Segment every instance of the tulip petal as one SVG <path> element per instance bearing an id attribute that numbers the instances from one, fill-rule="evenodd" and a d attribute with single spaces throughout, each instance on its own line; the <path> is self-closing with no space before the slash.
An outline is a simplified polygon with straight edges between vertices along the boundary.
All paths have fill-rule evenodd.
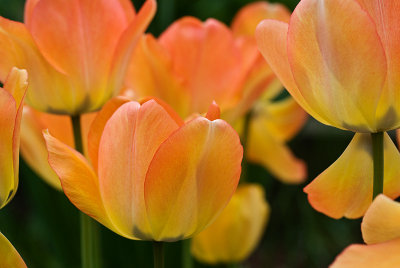
<path id="1" fill-rule="evenodd" d="M 1 233 L 0 234 L 0 267 L 5 268 L 25 268 L 27 267 L 20 255 L 6 237 Z"/>
<path id="2" fill-rule="evenodd" d="M 29 74 L 29 84 L 30 90 L 27 91 L 26 98 L 28 103 L 37 109 L 44 111 L 60 112 L 66 109 L 71 112 L 75 112 L 75 107 L 71 107 L 76 102 L 80 101 L 79 97 L 72 93 L 71 86 L 64 75 L 53 69 L 45 60 L 38 50 L 30 34 L 23 24 L 0 17 L 0 52 L 0 58 L 3 58 L 0 62 L 0 80 L 5 81 L 9 71 L 14 66 L 26 69 Z M 48 88 L 57 88 L 54 94 L 48 91 Z"/>
<path id="3" fill-rule="evenodd" d="M 274 72 L 285 87 L 299 104 L 311 115 L 319 121 L 325 124 L 329 124 L 329 119 L 323 114 L 318 113 L 309 105 L 299 89 L 293 77 L 287 54 L 287 42 L 288 24 L 283 22 L 272 20 L 264 20 L 257 26 L 255 35 L 259 49 L 262 54 Z"/>
<path id="4" fill-rule="evenodd" d="M 128 21 L 125 16 L 125 12 L 118 1 L 106 0 L 102 0 L 95 2 L 88 0 L 73 0 L 68 2 L 60 0 L 40 0 L 35 6 L 31 14 L 31 19 L 26 22 L 27 26 L 35 40 L 41 52 L 50 63 L 58 70 L 73 77 L 81 77 L 85 86 L 93 85 L 107 78 L 110 67 L 111 58 L 114 52 L 119 37 L 128 25 Z"/>
<path id="5" fill-rule="evenodd" d="M 151 231 L 147 221 L 144 200 L 144 182 L 147 169 L 154 154 L 159 146 L 178 126 L 163 107 L 153 100 L 144 103 L 141 107 L 137 102 L 129 102 L 121 106 L 110 118 L 104 128 L 100 143 L 99 150 L 98 170 L 100 191 L 106 209 L 113 223 L 126 234 L 141 239 L 150 239 Z"/>
<path id="6" fill-rule="evenodd" d="M 93 168 L 97 173 L 98 167 L 98 154 L 99 146 L 101 138 L 104 128 L 106 124 L 109 119 L 120 106 L 129 101 L 129 99 L 122 97 L 115 97 L 106 103 L 103 107 L 100 112 L 98 112 L 90 127 L 88 134 L 88 154 Z"/>
<path id="7" fill-rule="evenodd" d="M 372 142 L 370 134 L 365 134 L 357 133 L 344 152 L 333 164 L 309 184 L 304 190 L 308 195 L 309 202 L 315 209 L 333 218 L 357 218 L 363 216 L 372 201 L 373 177 L 372 146 Z M 398 179 L 400 176 L 400 155 L 397 149 L 388 135 L 385 132 L 384 139 L 384 194 L 392 198 L 397 198 L 400 194 L 400 182 Z"/>
<path id="8" fill-rule="evenodd" d="M 288 23 L 290 18 L 290 12 L 284 5 L 277 3 L 260 2 L 256 2 L 247 5 L 238 11 L 233 20 L 231 28 L 236 36 L 249 36 L 253 37 L 257 26 L 262 20 L 267 19 L 272 19 L 282 21 Z"/>
<path id="9" fill-rule="evenodd" d="M 191 17 L 185 17 L 173 23 L 160 37 L 158 42 L 168 51 L 170 56 L 173 60 L 173 70 L 175 74 L 183 80 L 184 87 L 188 89 L 191 99 L 189 114 L 197 112 L 198 113 L 205 113 L 210 103 L 214 100 L 219 104 L 222 110 L 234 106 L 238 99 L 238 94 L 246 72 L 242 66 L 243 61 L 241 51 L 237 45 L 231 31 L 219 21 L 213 19 L 209 19 L 203 23 L 198 19 Z"/>
<path id="10" fill-rule="evenodd" d="M 109 83 L 109 87 L 115 89 L 114 95 L 117 94 L 119 89 L 123 86 L 123 82 L 127 72 L 129 65 L 131 59 L 135 49 L 139 43 L 140 39 L 150 23 L 153 18 L 155 14 L 157 5 L 155 0 L 146 0 L 139 12 L 132 21 L 127 29 L 123 33 L 119 40 L 117 45 L 114 51 Z"/>
<path id="11" fill-rule="evenodd" d="M 400 76 L 398 75 L 400 71 L 400 60 L 398 55 L 400 55 L 400 48 L 398 45 L 400 42 L 400 19 L 397 12 L 400 10 L 400 2 L 391 0 L 389 1 L 378 0 L 374 1 L 360 0 L 356 0 L 361 4 L 362 8 L 368 12 L 375 24 L 380 38 L 384 47 L 387 61 L 387 82 L 380 100 L 377 112 L 377 115 L 381 129 L 395 128 L 399 128 L 400 104 L 397 100 L 400 99 L 400 93 L 398 89 L 400 86 Z"/>
<path id="12" fill-rule="evenodd" d="M 296 184 L 301 183 L 306 179 L 307 173 L 305 162 L 295 157 L 288 147 L 278 138 L 272 135 L 269 131 L 268 123 L 267 125 L 262 118 L 261 121 L 256 115 L 256 118 L 250 122 L 249 137 L 247 143 L 246 155 L 248 159 L 248 161 L 258 163 L 262 165 L 275 176 L 284 183 L 294 183 Z"/>
<path id="13" fill-rule="evenodd" d="M 182 117 L 186 117 L 189 113 L 189 94 L 173 71 L 172 64 L 172 60 L 168 53 L 157 41 L 152 35 L 146 35 L 141 39 L 139 44 L 136 48 L 130 64 L 126 78 L 126 86 L 133 89 L 137 98 L 150 97 L 155 97 L 163 100 L 173 107 L 174 110 L 179 113 Z"/>
<path id="14" fill-rule="evenodd" d="M 361 227 L 364 241 L 368 244 L 372 244 L 379 243 L 391 240 L 396 238 L 400 238 L 400 203 L 396 202 L 385 196 L 382 194 L 377 196 L 371 205 L 368 209 L 363 219 Z"/>
<path id="15" fill-rule="evenodd" d="M 10 71 L 3 88 L 0 88 L 0 127 L 2 130 L 0 133 L 1 148 L 0 153 L 0 208 L 6 205 L 12 198 L 15 194 L 18 186 L 19 160 L 19 149 L 20 139 L 19 139 L 21 115 L 22 115 L 22 105 L 27 87 L 27 71 L 14 68 Z"/>
<path id="16" fill-rule="evenodd" d="M 255 184 L 248 184 L 239 186 L 226 208 L 222 212 L 212 224 L 192 239 L 191 248 L 192 254 L 199 260 L 208 264 L 227 263 L 239 263 L 245 260 L 254 250 L 262 237 L 267 222 L 269 217 L 270 208 L 265 199 L 265 194 L 262 186 Z"/>
<path id="17" fill-rule="evenodd" d="M 344 250 L 339 256 L 337 256 L 334 262 L 329 268 L 353 268 L 357 267 L 370 268 L 391 268 L 400 266 L 400 256 L 398 253 L 400 250 L 400 239 L 396 239 L 384 243 L 372 245 L 363 245 L 357 244 L 351 245 Z"/>
<path id="18" fill-rule="evenodd" d="M 58 190 L 61 190 L 61 186 L 59 178 L 49 165 L 48 160 L 48 154 L 45 141 L 42 132 L 44 129 L 48 129 L 56 138 L 68 146 L 73 147 L 74 143 L 71 120 L 69 116 L 51 114 L 39 112 L 28 106 L 25 106 L 23 112 L 21 126 L 21 153 L 24 159 L 35 172 L 50 185 Z M 94 114 L 85 114 L 81 116 L 82 135 L 85 155 L 87 154 L 87 135 L 91 123 L 93 119 Z"/>
<path id="19" fill-rule="evenodd" d="M 48 152 L 48 159 L 50 165 L 59 177 L 64 192 L 71 202 L 84 213 L 92 217 L 113 231 L 123 235 L 111 222 L 104 207 L 102 199 L 99 191 L 98 178 L 90 165 L 84 157 L 79 153 L 50 135 L 48 131 L 44 131 L 43 135 L 45 139 Z"/>
<path id="20" fill-rule="evenodd" d="M 214 100 L 213 102 L 209 107 L 208 111 L 205 117 L 209 120 L 212 121 L 213 121 L 220 118 L 220 109 L 216 102 Z"/>
<path id="21" fill-rule="evenodd" d="M 374 23 L 369 16 L 356 1 L 340 0 L 303 0 L 299 4 L 293 14 L 289 25 L 287 46 L 289 61 L 295 81 L 304 98 L 313 109 L 321 115 L 325 115 L 333 126 L 357 132 L 372 132 L 383 131 L 377 127 L 376 110 L 386 77 L 386 60 L 385 53 Z"/>
<path id="22" fill-rule="evenodd" d="M 307 119 L 307 115 L 304 110 L 300 107 L 294 99 L 289 97 L 283 100 L 275 102 L 267 101 L 263 101 L 258 103 L 259 105 L 255 107 L 255 114 L 252 120 L 257 120 L 261 123 L 265 125 L 265 132 L 269 133 L 278 140 L 284 142 L 289 140 L 295 136 L 305 124 Z"/>
<path id="23" fill-rule="evenodd" d="M 201 117 L 197 117 L 172 134 L 160 147 L 155 154 L 147 173 L 145 183 L 145 200 L 147 213 L 153 234 L 154 240 L 163 241 L 174 241 L 187 238 L 204 229 L 225 207 L 235 190 L 240 176 L 241 164 L 243 150 L 238 135 L 226 122 L 219 119 L 211 121 Z"/>

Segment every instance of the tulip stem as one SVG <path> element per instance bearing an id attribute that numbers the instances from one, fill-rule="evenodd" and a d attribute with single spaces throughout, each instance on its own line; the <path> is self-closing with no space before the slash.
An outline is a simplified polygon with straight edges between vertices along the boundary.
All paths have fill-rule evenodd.
<path id="1" fill-rule="evenodd" d="M 82 212 L 80 213 L 81 249 L 81 266 L 84 268 L 97 268 L 101 267 L 100 256 L 100 230 L 98 224 L 88 216 Z M 75 116 L 71 116 L 75 145 L 75 149 L 82 154 L 84 154 L 83 150 L 83 146 L 81 128 L 80 119 L 80 115 Z"/>
<path id="2" fill-rule="evenodd" d="M 163 242 L 154 241 L 153 244 L 154 264 L 154 268 L 164 268 L 164 246 Z"/>
<path id="3" fill-rule="evenodd" d="M 193 268 L 193 261 L 190 250 L 191 240 L 192 239 L 187 239 L 182 241 L 182 267 L 185 268 Z"/>
<path id="4" fill-rule="evenodd" d="M 383 193 L 384 179 L 384 144 L 383 140 L 384 134 L 384 132 L 379 132 L 377 133 L 371 133 L 372 140 L 373 162 L 373 198 L 374 200 L 377 195 Z"/>

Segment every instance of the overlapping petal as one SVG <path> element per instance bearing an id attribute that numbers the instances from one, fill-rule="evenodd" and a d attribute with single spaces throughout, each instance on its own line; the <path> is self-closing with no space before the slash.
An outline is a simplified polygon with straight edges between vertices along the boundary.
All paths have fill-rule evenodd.
<path id="1" fill-rule="evenodd" d="M 23 102 L 27 86 L 27 74 L 25 70 L 20 70 L 16 68 L 12 68 L 7 78 L 3 88 L 0 88 L 0 126 L 2 130 L 0 133 L 1 146 L 0 161 L 0 208 L 6 205 L 12 198 L 15 194 L 18 186 L 19 162 L 20 128 L 20 124 L 22 113 Z"/>
<path id="2" fill-rule="evenodd" d="M 357 218 L 363 216 L 372 201 L 373 177 L 372 147 L 370 134 L 365 134 L 357 133 L 344 152 L 333 164 L 309 184 L 304 190 L 308 195 L 309 202 L 317 210 L 331 217 L 336 218 L 346 217 L 349 218 Z M 399 152 L 388 135 L 385 132 L 384 139 L 384 194 L 392 198 L 397 198 L 400 194 L 400 182 L 398 179 L 400 175 L 400 156 Z"/>
<path id="3" fill-rule="evenodd" d="M 263 188 L 255 184 L 247 184 L 239 186 L 228 205 L 214 222 L 203 231 L 193 238 L 191 246 L 191 250 L 196 259 L 209 264 L 242 262 L 251 254 L 257 245 L 261 238 L 269 216 L 269 206 L 265 199 Z"/>
<path id="4" fill-rule="evenodd" d="M 145 184 L 145 201 L 149 219 L 155 240 L 163 240 L 172 241 L 186 238 L 205 228 L 210 222 L 225 206 L 234 192 L 239 179 L 242 150 L 237 135 L 227 123 L 219 119 L 212 121 L 199 117 L 183 126 L 166 140 L 157 151 L 148 169 Z M 174 161 L 169 160 L 173 157 Z"/>

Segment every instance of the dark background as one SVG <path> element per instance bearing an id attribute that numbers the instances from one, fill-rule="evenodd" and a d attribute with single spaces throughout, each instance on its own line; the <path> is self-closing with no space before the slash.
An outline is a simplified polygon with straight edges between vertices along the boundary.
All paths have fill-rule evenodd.
<path id="1" fill-rule="evenodd" d="M 295 186 L 285 185 L 276 180 L 265 169 L 252 164 L 249 173 L 250 181 L 258 182 L 265 186 L 268 200 L 272 209 L 271 217 L 263 238 L 257 250 L 242 266 L 247 267 L 327 267 L 341 250 L 351 243 L 362 242 L 360 230 L 360 220 L 333 220 L 313 210 L 308 203 L 306 196 L 302 190 L 305 185 L 336 160 L 346 147 L 352 137 L 351 133 L 327 127 L 310 118 L 306 126 L 290 144 L 296 155 L 305 160 L 308 166 L 309 179 L 306 184 Z M 0 230 L 10 240 L 20 253 L 29 267 L 51 268 L 66 267 L 79 267 L 80 261 L 79 252 L 79 221 L 78 212 L 62 193 L 57 192 L 46 184 L 21 160 L 20 173 L 20 186 L 14 199 L 0 213 Z M 229 25 L 234 15 L 243 5 L 254 1 L 242 0 L 159 0 L 158 11 L 149 31 L 157 35 L 176 19 L 186 15 L 195 16 L 203 20 L 210 17 L 217 18 Z M 150 242 L 132 241 L 121 237 L 102 227 L 103 253 L 104 267 L 152 267 L 152 246 Z M 0 15 L 15 20 L 22 21 L 24 0 L 0 0 Z M 180 267 L 180 254 L 181 242 L 166 244 L 166 267 Z M 293 10 L 298 1 L 294 0 L 276 1 L 281 2 Z M 135 7 L 140 7 L 143 1 L 134 1 Z M 206 267 L 196 262 L 196 267 Z"/>

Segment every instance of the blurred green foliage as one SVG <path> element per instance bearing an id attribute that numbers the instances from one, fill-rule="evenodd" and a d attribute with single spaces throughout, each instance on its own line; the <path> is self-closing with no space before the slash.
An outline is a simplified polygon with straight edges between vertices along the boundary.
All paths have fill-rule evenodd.
<path id="1" fill-rule="evenodd" d="M 333 220 L 313 210 L 308 203 L 302 188 L 337 159 L 352 138 L 350 133 L 323 126 L 311 118 L 305 128 L 290 144 L 296 155 L 308 163 L 309 181 L 303 185 L 295 186 L 284 185 L 273 178 L 269 173 L 259 166 L 251 165 L 249 172 L 251 180 L 265 186 L 268 200 L 272 208 L 271 220 L 260 245 L 254 254 L 244 263 L 244 267 L 327 267 L 341 250 L 349 244 L 361 241 L 360 220 Z M 16 195 L 12 202 L 0 211 L 0 229 L 14 245 L 23 257 L 29 267 L 48 268 L 69 267 L 79 267 L 80 262 L 79 249 L 79 221 L 78 212 L 63 194 L 52 189 L 33 173 L 27 165 L 22 161 L 20 169 L 20 186 Z M 195 16 L 204 19 L 212 17 L 229 24 L 235 13 L 251 0 L 160 0 L 157 15 L 149 30 L 157 36 L 175 19 L 187 15 Z M 152 248 L 150 242 L 132 241 L 123 238 L 102 227 L 103 255 L 104 267 L 152 267 Z M 0 0 L 0 15 L 15 20 L 22 20 L 24 0 Z M 169 243 L 166 248 L 166 267 L 180 267 L 180 255 L 181 243 Z M 294 0 L 282 0 L 292 11 L 298 1 Z M 135 7 L 140 7 L 143 1 L 134 1 Z M 207 267 L 197 262 L 195 267 Z"/>

